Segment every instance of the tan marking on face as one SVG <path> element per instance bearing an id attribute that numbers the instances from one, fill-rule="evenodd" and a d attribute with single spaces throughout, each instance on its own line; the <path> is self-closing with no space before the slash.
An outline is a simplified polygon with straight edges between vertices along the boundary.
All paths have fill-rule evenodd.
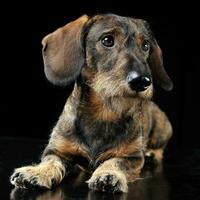
<path id="1" fill-rule="evenodd" d="M 126 93 L 126 89 L 127 85 L 126 81 L 120 78 L 120 76 L 115 75 L 114 77 L 110 75 L 107 73 L 101 73 L 97 72 L 96 76 L 95 76 L 91 85 L 91 86 L 100 96 L 107 97 L 119 96 L 123 96 L 124 93 Z M 113 70 L 112 73 L 114 74 Z"/>
<path id="2" fill-rule="evenodd" d="M 144 39 L 144 35 L 140 33 L 137 32 L 135 39 L 136 43 L 139 47 L 141 46 L 142 42 Z"/>

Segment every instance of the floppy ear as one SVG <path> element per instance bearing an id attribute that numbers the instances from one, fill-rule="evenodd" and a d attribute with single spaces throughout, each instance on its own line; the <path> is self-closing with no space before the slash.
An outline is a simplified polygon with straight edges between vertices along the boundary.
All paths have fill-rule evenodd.
<path id="1" fill-rule="evenodd" d="M 45 73 L 48 80 L 54 84 L 61 85 L 65 85 L 70 83 L 75 80 L 80 73 L 81 69 L 83 66 L 85 61 L 84 58 L 84 50 L 82 46 L 82 30 L 85 24 L 88 20 L 88 16 L 84 15 L 74 21 L 69 23 L 63 27 L 60 28 L 46 36 L 42 41 L 43 49 L 42 51 L 45 70 Z"/>
<path id="2" fill-rule="evenodd" d="M 149 59 L 149 64 L 152 71 L 153 76 L 156 82 L 164 89 L 168 91 L 172 90 L 173 86 L 173 84 L 171 80 L 166 72 L 164 68 L 162 54 L 162 52 L 158 44 L 154 38 L 152 49 Z"/>

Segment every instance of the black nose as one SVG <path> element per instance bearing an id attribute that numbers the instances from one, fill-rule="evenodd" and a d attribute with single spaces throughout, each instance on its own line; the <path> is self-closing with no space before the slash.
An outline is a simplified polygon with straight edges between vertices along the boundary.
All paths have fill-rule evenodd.
<path id="1" fill-rule="evenodd" d="M 151 83 L 151 80 L 149 76 L 144 76 L 140 75 L 135 72 L 133 72 L 129 74 L 127 80 L 128 78 L 128 82 L 132 90 L 134 90 L 138 92 L 140 92 L 146 90 Z"/>

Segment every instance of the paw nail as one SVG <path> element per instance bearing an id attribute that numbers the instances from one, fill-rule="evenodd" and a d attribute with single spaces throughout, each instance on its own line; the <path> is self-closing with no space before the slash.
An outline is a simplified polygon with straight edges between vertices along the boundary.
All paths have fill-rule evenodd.
<path id="1" fill-rule="evenodd" d="M 19 172 L 14 174 L 13 175 L 11 178 L 12 182 L 17 176 L 19 176 L 20 173 Z"/>

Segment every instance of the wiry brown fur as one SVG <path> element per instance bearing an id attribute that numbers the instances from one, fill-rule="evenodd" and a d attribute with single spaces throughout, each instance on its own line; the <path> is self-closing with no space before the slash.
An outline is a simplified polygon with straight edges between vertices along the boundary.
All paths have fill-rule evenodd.
<path id="1" fill-rule="evenodd" d="M 145 21 L 138 19 L 127 18 L 109 14 L 111 15 L 98 15 L 91 18 L 83 16 L 61 28 L 46 37 L 43 41 L 43 54 L 46 76 L 52 82 L 58 84 L 68 83 L 75 79 L 74 89 L 67 101 L 63 111 L 51 135 L 50 141 L 43 153 L 42 160 L 39 165 L 25 167 L 16 169 L 11 178 L 11 183 L 18 187 L 28 187 L 36 185 L 42 187 L 51 188 L 53 184 L 58 184 L 69 171 L 72 166 L 77 164 L 86 166 L 88 164 L 94 171 L 91 177 L 88 181 L 89 187 L 94 190 L 110 192 L 127 192 L 127 185 L 128 181 L 134 181 L 140 176 L 140 172 L 144 164 L 145 156 L 153 156 L 154 160 L 157 164 L 161 163 L 163 155 L 163 151 L 172 134 L 172 130 L 171 125 L 166 116 L 151 100 L 153 93 L 153 84 L 149 85 L 144 91 L 137 91 L 132 89 L 127 81 L 128 74 L 135 72 L 148 75 L 165 89 L 170 91 L 172 84 L 164 68 L 160 49 L 155 39 L 152 35 Z M 111 48 L 107 48 L 103 46 L 100 39 L 105 33 L 114 35 L 115 39 L 115 46 Z M 141 47 L 145 39 L 150 41 L 152 49 L 148 52 L 144 52 Z"/>

